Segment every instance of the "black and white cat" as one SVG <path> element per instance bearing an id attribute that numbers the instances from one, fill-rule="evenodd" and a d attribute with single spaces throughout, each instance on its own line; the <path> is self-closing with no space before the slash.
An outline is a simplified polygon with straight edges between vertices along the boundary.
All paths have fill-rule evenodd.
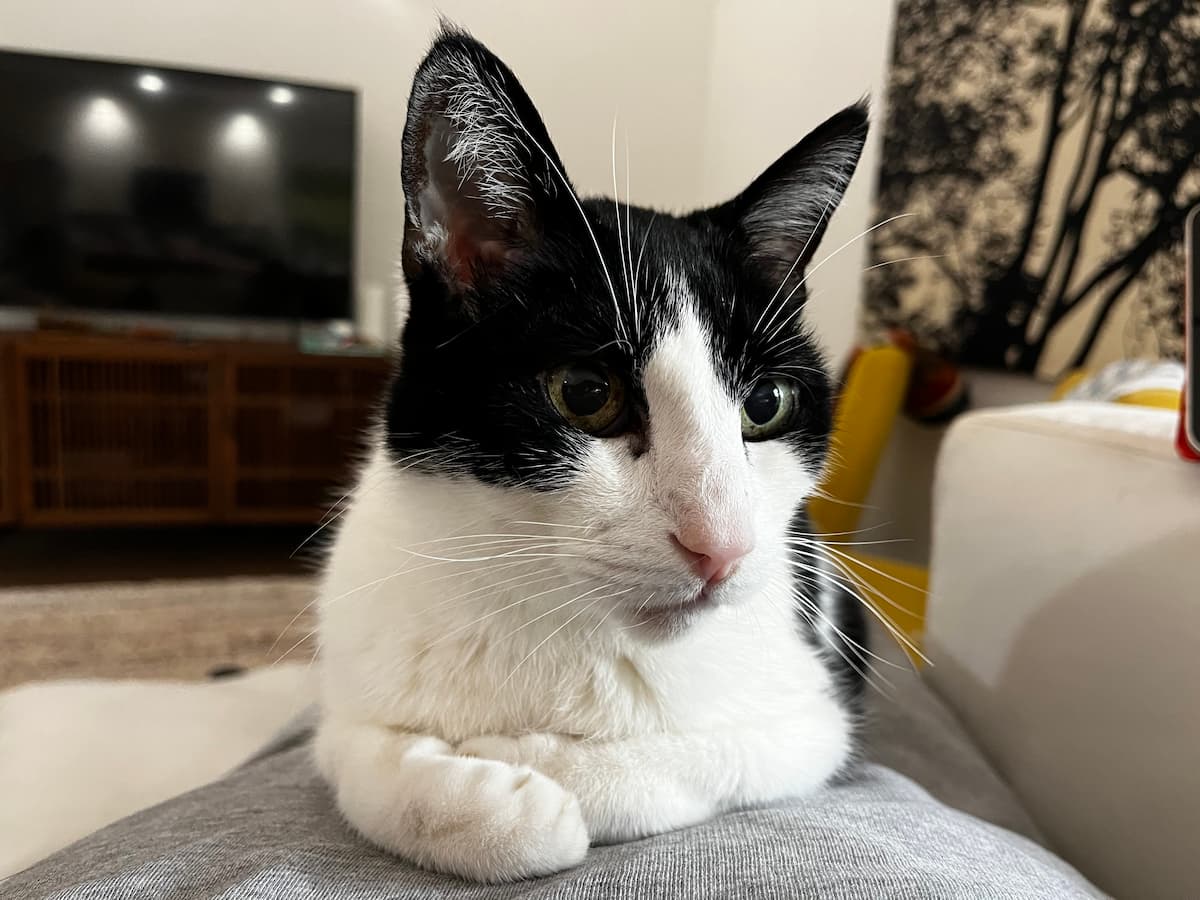
<path id="1" fill-rule="evenodd" d="M 407 217 L 402 260 L 410 301 L 396 372 L 371 454 L 340 524 L 321 589 L 322 716 L 316 755 L 344 816 L 371 842 L 426 867 L 490 882 L 560 871 L 581 861 L 590 843 L 616 842 L 679 828 L 730 810 L 811 792 L 846 766 L 853 753 L 865 639 L 861 610 L 826 571 L 803 510 L 824 466 L 831 425 L 831 385 L 816 345 L 799 322 L 807 266 L 856 166 L 867 131 L 865 108 L 854 106 L 827 120 L 728 204 L 680 217 L 577 195 L 530 99 L 504 64 L 466 34 L 446 30 L 415 75 L 404 136 L 403 175 Z"/>

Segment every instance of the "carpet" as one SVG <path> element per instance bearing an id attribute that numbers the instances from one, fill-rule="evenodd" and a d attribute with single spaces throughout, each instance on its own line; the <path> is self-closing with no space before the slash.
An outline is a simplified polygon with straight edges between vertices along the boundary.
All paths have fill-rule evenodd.
<path id="1" fill-rule="evenodd" d="M 67 678 L 200 679 L 223 667 L 255 668 L 285 660 L 308 663 L 315 650 L 315 608 L 306 608 L 315 597 L 315 581 L 311 578 L 287 576 L 138 582 L 47 588 L 0 589 L 0 689 L 33 680 Z"/>

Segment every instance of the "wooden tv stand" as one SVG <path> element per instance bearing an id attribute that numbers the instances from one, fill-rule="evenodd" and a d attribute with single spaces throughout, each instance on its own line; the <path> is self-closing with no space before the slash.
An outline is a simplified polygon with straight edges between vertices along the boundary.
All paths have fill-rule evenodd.
<path id="1" fill-rule="evenodd" d="M 31 527 L 136 524 L 309 522 L 318 520 L 344 490 L 363 432 L 386 380 L 390 364 L 382 357 L 311 355 L 283 345 L 243 343 L 184 343 L 126 338 L 36 334 L 0 336 L 0 523 Z"/>

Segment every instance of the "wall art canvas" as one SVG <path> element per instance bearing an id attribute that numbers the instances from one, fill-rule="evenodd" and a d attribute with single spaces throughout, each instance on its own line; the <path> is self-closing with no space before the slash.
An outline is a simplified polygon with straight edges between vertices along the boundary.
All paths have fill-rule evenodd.
<path id="1" fill-rule="evenodd" d="M 922 344 L 971 365 L 1057 377 L 1067 371 L 1126 357 L 1179 358 L 1183 350 L 1184 219 L 1200 198 L 1200 0 L 899 0 L 878 195 L 879 226 L 872 234 L 872 267 L 868 269 L 864 328 L 875 336 L 893 328 L 905 328 Z"/>

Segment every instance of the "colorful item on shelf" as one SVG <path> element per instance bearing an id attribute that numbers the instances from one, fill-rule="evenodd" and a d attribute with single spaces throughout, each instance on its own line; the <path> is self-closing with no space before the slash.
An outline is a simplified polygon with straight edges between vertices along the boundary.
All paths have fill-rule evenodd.
<path id="1" fill-rule="evenodd" d="M 1055 393 L 1056 398 L 1069 401 L 1085 401 L 1114 402 L 1164 408 L 1174 410 L 1179 409 L 1184 381 L 1184 368 L 1179 362 L 1164 362 L 1138 359 L 1113 362 L 1094 373 L 1084 372 L 1075 373 L 1063 382 Z"/>

